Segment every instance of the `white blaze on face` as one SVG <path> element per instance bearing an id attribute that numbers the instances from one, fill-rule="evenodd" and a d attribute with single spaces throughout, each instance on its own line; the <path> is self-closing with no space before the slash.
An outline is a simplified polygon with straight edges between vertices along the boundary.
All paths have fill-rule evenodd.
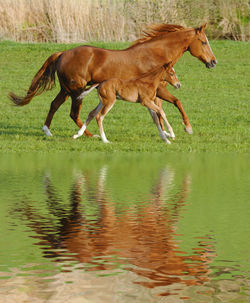
<path id="1" fill-rule="evenodd" d="M 172 79 L 174 76 L 175 75 L 177 79 L 177 75 L 175 73 L 174 67 L 173 69 L 172 67 L 173 73 Z"/>
<path id="2" fill-rule="evenodd" d="M 209 42 L 206 36 L 204 37 L 206 37 L 206 41 L 209 48 L 212 53 L 212 50 Z"/>

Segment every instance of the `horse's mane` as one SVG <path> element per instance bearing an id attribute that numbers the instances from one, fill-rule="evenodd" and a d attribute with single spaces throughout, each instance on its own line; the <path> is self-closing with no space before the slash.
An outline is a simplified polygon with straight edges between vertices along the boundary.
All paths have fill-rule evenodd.
<path id="1" fill-rule="evenodd" d="M 180 25 L 170 24 L 153 24 L 149 26 L 148 25 L 147 29 L 142 32 L 142 37 L 133 42 L 130 47 L 143 43 L 152 39 L 159 36 L 167 34 L 173 32 L 179 31 L 184 29 L 186 28 Z"/>

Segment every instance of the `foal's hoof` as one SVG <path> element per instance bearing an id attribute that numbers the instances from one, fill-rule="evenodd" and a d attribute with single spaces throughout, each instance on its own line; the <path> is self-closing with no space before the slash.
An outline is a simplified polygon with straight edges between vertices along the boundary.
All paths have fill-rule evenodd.
<path id="1" fill-rule="evenodd" d="M 173 140 L 175 140 L 175 135 L 173 131 L 171 131 L 170 134 L 170 138 Z"/>
<path id="2" fill-rule="evenodd" d="M 100 135 L 95 134 L 94 133 L 93 138 L 100 138 Z"/>
<path id="3" fill-rule="evenodd" d="M 76 134 L 74 135 L 72 135 L 74 136 L 71 138 L 76 139 L 78 138 L 78 135 Z"/>
<path id="4" fill-rule="evenodd" d="M 167 138 L 172 136 L 169 134 L 171 133 L 169 133 L 164 130 L 163 132 Z"/>
<path id="5" fill-rule="evenodd" d="M 191 126 L 188 126 L 183 129 L 189 134 L 193 134 L 193 131 Z"/>

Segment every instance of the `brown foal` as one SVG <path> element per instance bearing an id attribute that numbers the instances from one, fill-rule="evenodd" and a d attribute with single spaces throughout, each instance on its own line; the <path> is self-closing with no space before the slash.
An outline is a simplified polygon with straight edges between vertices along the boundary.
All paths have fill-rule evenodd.
<path id="1" fill-rule="evenodd" d="M 43 129 L 46 135 L 51 136 L 50 127 L 53 116 L 58 109 L 70 95 L 72 102 L 71 111 L 70 116 L 80 129 L 83 124 L 80 118 L 80 113 L 82 101 L 79 97 L 88 85 L 102 82 L 113 77 L 125 80 L 133 79 L 137 78 L 163 64 L 172 61 L 174 65 L 180 57 L 187 51 L 204 63 L 207 68 L 212 68 L 217 64 L 216 60 L 204 31 L 206 25 L 196 28 L 186 28 L 180 25 L 166 24 L 160 24 L 158 25 L 152 25 L 144 32 L 142 37 L 125 50 L 109 50 L 86 45 L 62 52 L 55 53 L 48 58 L 33 79 L 31 84 L 25 96 L 21 97 L 17 96 L 13 93 L 9 94 L 10 98 L 15 104 L 20 106 L 28 104 L 34 97 L 40 94 L 44 91 L 52 88 L 55 81 L 55 72 L 57 72 L 61 88 L 59 93 L 51 104 Z M 157 91 L 157 97 L 167 101 L 175 105 L 181 113 L 185 128 L 188 133 L 192 133 L 192 128 L 182 106 L 181 102 L 167 91 L 166 87 L 161 84 Z M 85 129 L 85 135 L 91 136 L 91 134 Z"/>
<path id="2" fill-rule="evenodd" d="M 98 124 L 102 140 L 105 143 L 109 143 L 104 132 L 103 125 L 103 121 L 106 114 L 110 111 L 117 99 L 121 99 L 127 101 L 135 103 L 139 103 L 147 108 L 148 108 L 157 127 L 162 140 L 168 144 L 172 143 L 168 139 L 168 137 L 175 138 L 173 130 L 167 119 L 165 114 L 161 106 L 159 106 L 155 103 L 157 90 L 161 82 L 168 82 L 176 88 L 180 88 L 180 83 L 177 78 L 173 68 L 169 64 L 165 64 L 149 73 L 148 73 L 137 79 L 125 80 L 114 78 L 105 81 L 100 84 L 98 88 L 98 94 L 100 102 L 96 108 L 90 112 L 87 119 L 77 134 L 72 137 L 75 139 L 82 136 L 88 125 L 95 116 Z M 159 122 L 159 118 L 162 118 L 168 129 L 169 133 L 162 130 Z M 89 92 L 99 84 L 94 84 L 85 94 Z"/>

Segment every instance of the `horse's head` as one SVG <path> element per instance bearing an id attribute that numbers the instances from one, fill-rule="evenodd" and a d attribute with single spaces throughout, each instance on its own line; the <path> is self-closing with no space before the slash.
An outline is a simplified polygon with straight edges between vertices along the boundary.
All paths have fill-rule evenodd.
<path id="1" fill-rule="evenodd" d="M 196 57 L 205 64 L 207 68 L 214 68 L 217 63 L 216 59 L 212 51 L 207 38 L 204 31 L 205 30 L 206 24 L 205 24 L 200 27 L 195 29 L 195 37 L 193 41 L 190 44 L 188 49 L 192 55 Z"/>
<path id="2" fill-rule="evenodd" d="M 164 65 L 165 69 L 165 71 L 164 75 L 163 80 L 168 82 L 169 83 L 176 89 L 180 88 L 181 86 L 181 84 L 177 77 L 177 76 L 171 62 L 171 63 Z"/>

